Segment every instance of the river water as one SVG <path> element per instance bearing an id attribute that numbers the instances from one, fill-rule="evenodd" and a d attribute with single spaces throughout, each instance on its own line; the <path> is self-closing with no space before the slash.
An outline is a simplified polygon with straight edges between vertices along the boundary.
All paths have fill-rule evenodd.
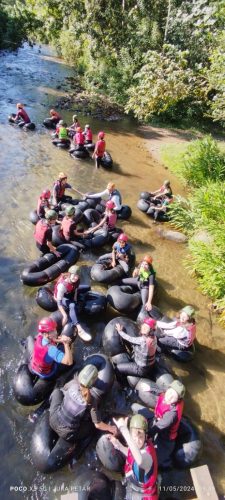
<path id="1" fill-rule="evenodd" d="M 182 367 L 173 361 L 171 365 L 174 371 L 183 378 L 187 391 L 185 411 L 197 425 L 202 434 L 203 449 L 199 464 L 207 463 L 219 492 L 225 491 L 225 426 L 224 369 L 225 363 L 224 332 L 207 310 L 208 299 L 199 293 L 195 279 L 189 276 L 182 263 L 187 254 L 186 246 L 160 239 L 148 218 L 135 208 L 139 191 L 156 189 L 168 175 L 167 171 L 151 157 L 148 149 L 151 133 L 137 128 L 136 124 L 126 119 L 121 122 L 102 122 L 79 116 L 83 126 L 87 120 L 95 133 L 102 128 L 106 131 L 107 148 L 112 155 L 115 164 L 112 172 L 94 170 L 93 162 L 73 161 L 66 152 L 53 147 L 50 142 L 49 132 L 39 125 L 35 132 L 26 132 L 8 124 L 7 115 L 15 110 L 16 102 L 24 102 L 33 122 L 41 124 L 62 91 L 55 88 L 65 83 L 65 77 L 73 76 L 73 70 L 61 62 L 48 47 L 25 47 L 17 52 L 0 54 L 1 88 L 0 102 L 1 106 L 0 125 L 1 164 L 0 173 L 1 188 L 0 207 L 1 218 L 0 291 L 0 406 L 1 411 L 0 426 L 0 452 L 3 459 L 1 466 L 1 498 L 58 498 L 72 483 L 77 470 L 74 474 L 68 472 L 67 468 L 51 476 L 44 476 L 33 469 L 30 457 L 30 442 L 32 427 L 27 418 L 30 409 L 22 407 L 15 401 L 12 391 L 12 380 L 22 355 L 20 340 L 29 334 L 35 333 L 37 322 L 43 314 L 35 301 L 36 290 L 23 286 L 20 280 L 20 273 L 26 263 L 38 257 L 33 238 L 33 228 L 28 219 L 29 211 L 35 207 L 38 196 L 43 188 L 51 187 L 59 171 L 64 170 L 68 174 L 69 182 L 80 190 L 89 191 L 102 190 L 111 179 L 123 193 L 123 201 L 132 207 L 133 215 L 130 221 L 121 222 L 121 226 L 129 235 L 136 252 L 137 259 L 146 252 L 151 252 L 160 285 L 159 305 L 163 311 L 172 314 L 188 303 L 194 305 L 197 311 L 197 352 L 193 362 Z M 176 471 L 171 477 L 171 484 L 191 484 L 189 473 Z M 175 193 L 183 191 L 176 178 L 169 174 Z M 94 260 L 93 254 L 81 258 L 82 264 L 89 266 Z M 63 112 L 63 117 L 70 123 L 73 110 Z M 86 453 L 85 460 L 93 463 L 94 455 Z M 175 498 L 186 498 L 179 487 Z M 102 332 L 103 324 L 98 322 L 97 332 Z M 22 485 L 24 492 L 17 491 Z"/>

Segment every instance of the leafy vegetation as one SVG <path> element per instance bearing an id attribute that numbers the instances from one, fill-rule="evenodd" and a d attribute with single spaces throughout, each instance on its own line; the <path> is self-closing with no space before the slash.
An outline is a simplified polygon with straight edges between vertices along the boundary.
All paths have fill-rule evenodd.
<path id="1" fill-rule="evenodd" d="M 179 163 L 182 176 L 189 184 L 191 191 L 188 200 L 178 196 L 170 208 L 171 223 L 177 228 L 189 236 L 189 248 L 191 256 L 187 259 L 186 264 L 191 273 L 195 273 L 197 277 L 201 290 L 215 301 L 216 306 L 221 310 L 225 307 L 225 206 L 224 202 L 225 196 L 225 185 L 224 181 L 225 175 L 225 154 L 219 147 L 218 143 L 208 136 L 202 139 L 192 142 L 180 158 L 180 162 L 177 162 L 177 170 Z M 225 312 L 220 318 L 225 324 Z"/>

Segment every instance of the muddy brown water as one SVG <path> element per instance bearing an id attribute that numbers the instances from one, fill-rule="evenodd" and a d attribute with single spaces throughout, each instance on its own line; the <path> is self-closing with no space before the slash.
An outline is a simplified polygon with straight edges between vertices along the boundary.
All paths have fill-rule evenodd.
<path id="1" fill-rule="evenodd" d="M 151 131 L 140 129 L 128 119 L 116 123 L 93 120 L 89 117 L 80 116 L 82 125 L 89 121 L 95 134 L 100 129 L 105 129 L 107 146 L 114 160 L 114 168 L 110 173 L 102 169 L 96 172 L 92 161 L 86 162 L 71 159 L 67 153 L 51 146 L 50 133 L 40 125 L 61 92 L 56 87 L 65 83 L 65 77 L 73 75 L 73 70 L 55 57 L 48 47 L 25 47 L 16 53 L 0 53 L 1 87 L 6 90 L 0 96 L 1 105 L 0 128 L 1 163 L 0 174 L 1 189 L 0 206 L 1 219 L 0 288 L 0 392 L 1 415 L 0 422 L 0 452 L 3 459 L 1 465 L 1 493 L 3 498 L 58 498 L 70 488 L 79 469 L 88 463 L 94 468 L 100 466 L 92 449 L 85 453 L 83 465 L 78 464 L 73 474 L 66 468 L 53 475 L 44 476 L 33 469 L 30 454 L 30 443 L 32 427 L 27 418 L 30 409 L 22 407 L 15 401 L 12 391 L 12 380 L 22 355 L 19 340 L 35 332 L 37 323 L 43 314 L 35 301 L 36 290 L 23 286 L 20 280 L 20 273 L 28 261 L 38 257 L 33 237 L 33 227 L 28 219 L 29 211 L 35 207 L 38 196 L 43 188 L 51 187 L 59 171 L 66 170 L 70 183 L 82 191 L 101 191 L 111 179 L 123 193 L 123 201 L 132 207 L 133 213 L 131 220 L 119 223 L 129 235 L 138 259 L 148 251 L 152 254 L 160 286 L 159 307 L 168 314 L 172 314 L 188 303 L 194 305 L 197 311 L 197 346 L 195 359 L 191 364 L 180 366 L 175 361 L 170 362 L 174 372 L 181 376 L 187 388 L 187 396 L 185 402 L 185 413 L 190 416 L 202 434 L 203 448 L 199 464 L 208 463 L 218 492 L 225 492 L 224 472 L 225 468 L 225 400 L 224 395 L 225 375 L 224 331 L 207 310 L 208 299 L 199 292 L 195 279 L 190 277 L 183 265 L 183 259 L 187 257 L 187 246 L 159 238 L 150 220 L 136 208 L 139 191 L 155 189 L 169 176 L 175 193 L 183 193 L 178 180 L 150 156 L 149 148 Z M 25 102 L 30 116 L 37 125 L 36 132 L 26 132 L 8 124 L 7 115 L 15 110 L 15 104 L 19 101 Z M 170 486 L 176 485 L 177 492 L 172 494 L 178 498 L 194 497 L 194 493 L 184 493 L 182 485 L 192 485 L 189 472 L 173 471 L 164 481 Z M 78 343 L 77 350 L 85 354 L 93 352 L 98 344 L 104 324 L 100 321 L 91 327 L 96 334 L 94 345 L 87 348 Z M 85 266 L 84 279 L 88 280 L 88 268 L 96 258 L 93 254 L 85 254 L 79 261 Z M 73 110 L 63 112 L 63 116 L 70 124 Z M 121 405 L 125 404 L 124 395 L 120 393 Z M 163 495 L 163 499 L 171 492 L 171 488 Z"/>

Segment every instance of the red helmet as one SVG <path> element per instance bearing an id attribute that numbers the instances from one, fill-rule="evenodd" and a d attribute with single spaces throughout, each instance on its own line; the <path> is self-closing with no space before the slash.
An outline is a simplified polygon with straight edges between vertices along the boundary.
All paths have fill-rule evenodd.
<path id="1" fill-rule="evenodd" d="M 106 134 L 102 131 L 101 130 L 98 134 L 98 139 L 103 139 L 105 135 Z"/>
<path id="2" fill-rule="evenodd" d="M 145 255 L 143 259 L 143 261 L 149 263 L 147 264 L 151 265 L 153 261 L 153 258 L 149 255 Z"/>
<path id="3" fill-rule="evenodd" d="M 82 128 L 81 127 L 77 127 L 76 131 L 78 132 L 82 132 Z"/>
<path id="4" fill-rule="evenodd" d="M 152 318 L 146 318 L 143 322 L 143 323 L 148 325 L 151 329 L 155 329 L 156 325 L 156 320 L 155 320 Z"/>
<path id="5" fill-rule="evenodd" d="M 123 241 L 121 242 L 126 242 L 128 241 L 128 237 L 125 233 L 121 233 L 117 239 L 118 242 Z"/>
<path id="6" fill-rule="evenodd" d="M 111 200 L 110 200 L 106 202 L 106 208 L 109 209 L 113 209 L 115 207 L 115 203 Z"/>
<path id="7" fill-rule="evenodd" d="M 39 333 L 49 333 L 55 330 L 57 326 L 57 325 L 56 321 L 49 317 L 44 317 L 46 318 L 42 318 L 39 323 L 38 328 Z"/>
<path id="8" fill-rule="evenodd" d="M 45 189 L 41 194 L 41 198 L 45 199 L 49 199 L 51 196 L 51 191 L 47 189 Z"/>

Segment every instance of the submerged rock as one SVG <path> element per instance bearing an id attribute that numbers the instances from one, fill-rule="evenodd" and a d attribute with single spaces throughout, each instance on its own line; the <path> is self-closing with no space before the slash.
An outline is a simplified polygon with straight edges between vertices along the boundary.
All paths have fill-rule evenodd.
<path id="1" fill-rule="evenodd" d="M 157 227 L 159 228 L 156 228 L 156 233 L 162 238 L 174 241 L 178 243 L 183 243 L 187 242 L 188 238 L 187 236 L 180 232 L 171 230 L 168 230 L 161 227 Z"/>

